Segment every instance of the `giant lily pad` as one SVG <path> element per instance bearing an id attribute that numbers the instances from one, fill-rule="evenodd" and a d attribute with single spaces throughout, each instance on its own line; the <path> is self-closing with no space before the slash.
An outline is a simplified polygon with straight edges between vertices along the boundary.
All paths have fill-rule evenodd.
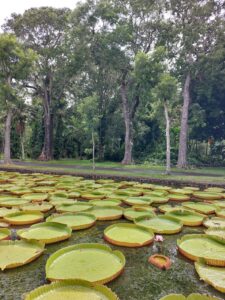
<path id="1" fill-rule="evenodd" d="M 191 198 L 187 195 L 183 194 L 170 194 L 168 195 L 169 199 L 169 200 L 182 202 L 185 201 L 189 201 L 190 199 Z"/>
<path id="2" fill-rule="evenodd" d="M 183 189 L 171 189 L 170 192 L 172 194 L 180 194 L 183 195 L 181 194 L 187 195 L 191 195 L 193 192 L 193 190 Z"/>
<path id="3" fill-rule="evenodd" d="M 166 213 L 166 215 L 173 217 L 181 221 L 184 225 L 189 226 L 200 226 L 202 223 L 205 217 L 205 216 L 193 211 L 193 212 L 189 210 L 179 209 L 181 210 L 174 210 Z"/>
<path id="4" fill-rule="evenodd" d="M 125 264 L 125 258 L 121 251 L 114 251 L 109 247 L 105 245 L 99 244 L 92 243 L 88 244 L 78 244 L 67 247 L 59 250 L 52 254 L 47 261 L 46 266 L 46 278 L 52 281 L 56 280 L 75 279 L 80 279 L 89 281 L 93 283 L 100 283 L 104 284 L 114 279 L 121 274 L 124 268 Z"/>
<path id="5" fill-rule="evenodd" d="M 220 193 L 206 192 L 199 192 L 201 191 L 193 193 L 193 196 L 196 198 L 206 200 L 218 200 L 223 198 L 223 197 Z"/>
<path id="6" fill-rule="evenodd" d="M 208 202 L 213 204 L 218 207 L 223 209 L 224 207 L 225 209 L 225 201 L 223 200 L 211 200 L 213 201 L 208 201 Z"/>
<path id="7" fill-rule="evenodd" d="M 123 210 L 121 207 L 115 206 L 107 206 L 103 207 L 95 206 L 90 210 L 89 209 L 88 213 L 93 214 L 97 219 L 98 220 L 114 220 L 119 219 L 121 218 L 123 214 Z"/>
<path id="8" fill-rule="evenodd" d="M 113 293 L 107 286 L 93 284 L 87 281 L 81 280 L 67 280 L 62 282 L 54 282 L 48 285 L 42 286 L 32 291 L 25 296 L 25 300 L 54 300 L 58 299 L 77 300 L 85 299 L 96 300 L 118 300 L 117 294 Z"/>
<path id="9" fill-rule="evenodd" d="M 79 212 L 88 210 L 92 208 L 92 205 L 88 203 L 78 202 L 76 202 L 72 204 L 67 204 L 57 205 L 56 207 L 56 211 L 61 212 Z"/>
<path id="10" fill-rule="evenodd" d="M 156 196 L 152 195 L 151 197 L 150 195 L 150 198 L 152 202 L 152 203 L 157 204 L 167 203 L 169 200 L 170 199 L 166 196 Z M 142 197 L 144 198 L 147 196 Z"/>
<path id="11" fill-rule="evenodd" d="M 208 235 L 214 236 L 221 240 L 225 241 L 225 228 L 209 228 L 204 232 Z"/>
<path id="12" fill-rule="evenodd" d="M 102 193 L 98 192 L 93 192 L 91 193 L 85 193 L 81 194 L 81 196 L 82 198 L 87 200 L 100 199 L 104 199 L 105 197 Z"/>
<path id="13" fill-rule="evenodd" d="M 225 293 L 225 287 L 224 283 L 225 279 L 225 268 L 218 267 L 214 266 L 210 266 L 204 263 L 204 261 L 200 261 L 195 263 L 195 268 L 200 278 L 212 286 L 217 290 L 222 292 Z"/>
<path id="14" fill-rule="evenodd" d="M 124 210 L 124 217 L 129 220 L 133 220 L 138 217 L 143 216 L 153 216 L 154 214 L 154 208 L 152 207 L 138 207 L 138 206 L 136 207 L 128 208 Z"/>
<path id="15" fill-rule="evenodd" d="M 149 199 L 147 199 L 143 197 L 129 197 L 131 198 L 126 198 L 122 201 L 125 203 L 129 205 L 130 205 L 134 206 L 133 205 L 137 206 L 138 205 L 144 206 L 148 206 L 154 201 L 152 201 Z"/>
<path id="16" fill-rule="evenodd" d="M 104 238 L 109 242 L 116 245 L 130 247 L 141 247 L 149 244 L 152 243 L 152 242 L 154 238 L 154 234 L 152 230 L 133 224 L 123 223 L 119 223 L 111 225 L 104 230 Z"/>
<path id="17" fill-rule="evenodd" d="M 19 208 L 24 211 L 24 210 L 27 211 L 35 211 L 46 212 L 52 209 L 53 207 L 53 205 L 49 203 L 45 202 L 43 202 L 39 204 L 37 203 L 29 203 L 24 205 Z"/>
<path id="18" fill-rule="evenodd" d="M 20 211 L 22 212 L 17 212 L 6 215 L 3 219 L 10 224 L 15 225 L 20 225 L 33 224 L 39 222 L 43 220 L 44 216 L 41 212 L 33 211 Z"/>
<path id="19" fill-rule="evenodd" d="M 68 197 L 71 198 L 75 199 L 79 198 L 81 194 L 77 191 L 71 191 L 68 193 Z"/>
<path id="20" fill-rule="evenodd" d="M 0 199 L 0 206 L 5 207 L 9 207 L 7 208 L 14 207 L 20 207 L 18 206 L 23 205 L 29 203 L 29 200 L 20 198 L 11 197 L 11 198 L 8 197 L 4 199 Z"/>
<path id="21" fill-rule="evenodd" d="M 178 206 L 173 206 L 169 204 L 164 204 L 166 205 L 161 205 L 157 208 L 161 211 L 159 212 L 163 212 L 163 213 L 171 211 L 176 209 L 180 209 L 182 207 L 179 205 L 180 206 L 176 205 Z"/>
<path id="22" fill-rule="evenodd" d="M 181 253 L 188 258 L 194 261 L 196 261 L 200 258 L 204 258 L 207 263 L 207 264 L 211 265 L 220 266 L 225 266 L 225 242 L 220 240 L 215 237 L 204 234 L 190 234 L 184 236 L 180 239 L 177 242 L 178 248 Z"/>
<path id="23" fill-rule="evenodd" d="M 71 235 L 72 229 L 66 225 L 54 222 L 47 222 L 39 224 L 33 225 L 30 227 L 26 229 L 22 229 L 17 231 L 18 236 L 23 239 L 27 240 L 31 240 L 31 239 L 35 240 L 40 241 L 46 244 L 49 244 L 68 239 Z"/>
<path id="24" fill-rule="evenodd" d="M 112 199 L 107 199 L 103 200 L 92 200 L 89 202 L 93 205 L 98 206 L 118 206 L 122 203 L 121 202 L 120 200 Z"/>
<path id="25" fill-rule="evenodd" d="M 88 228 L 94 225 L 96 221 L 96 217 L 93 215 L 85 213 L 75 213 L 77 214 L 71 213 L 66 213 L 62 214 L 56 214 L 49 217 L 48 217 L 46 221 L 62 223 L 63 224 L 65 224 L 72 228 L 72 230 L 78 230 Z"/>
<path id="26" fill-rule="evenodd" d="M 191 209 L 200 213 L 207 214 L 211 214 L 215 212 L 216 208 L 216 206 L 214 205 L 201 202 L 185 202 L 187 203 L 182 203 L 182 207 L 183 206 L 186 208 Z"/>
<path id="27" fill-rule="evenodd" d="M 32 193 L 30 194 L 26 194 L 21 197 L 22 198 L 32 202 L 41 202 L 48 199 L 48 194 L 46 193 Z"/>
<path id="28" fill-rule="evenodd" d="M 212 218 L 206 219 L 203 223 L 203 225 L 209 228 L 225 228 L 225 219 L 223 218 L 218 217 L 214 217 Z"/>
<path id="29" fill-rule="evenodd" d="M 26 264 L 32 261 L 38 257 L 43 253 L 44 249 L 44 244 L 40 242 L 30 241 L 29 242 L 21 240 L 21 241 L 15 240 L 17 241 L 0 241 L 0 269 L 2 270 L 6 269 L 13 268 Z"/>
<path id="30" fill-rule="evenodd" d="M 157 216 L 149 217 L 147 216 L 139 217 L 134 220 L 136 224 L 152 230 L 156 233 L 167 234 L 173 234 L 181 231 L 183 225 L 180 221 L 168 216 L 161 215 Z"/>
<path id="31" fill-rule="evenodd" d="M 8 214 L 15 213 L 13 212 L 18 212 L 19 210 L 19 208 L 13 208 L 9 209 L 9 208 L 2 207 L 1 209 L 0 207 L 0 219 L 1 219 Z"/>
<path id="32" fill-rule="evenodd" d="M 210 192 L 212 192 L 215 193 L 213 192 L 217 193 L 221 193 L 225 192 L 225 189 L 218 187 L 210 187 L 204 190 L 204 191 L 212 193 Z"/>

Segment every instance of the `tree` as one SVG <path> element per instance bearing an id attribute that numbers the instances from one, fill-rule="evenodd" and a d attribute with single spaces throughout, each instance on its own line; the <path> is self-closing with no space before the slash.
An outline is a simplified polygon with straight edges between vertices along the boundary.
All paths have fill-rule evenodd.
<path id="1" fill-rule="evenodd" d="M 170 102 L 171 102 L 175 99 L 177 91 L 177 82 L 175 78 L 173 77 L 168 73 L 163 73 L 161 76 L 160 81 L 155 89 L 156 96 L 159 103 L 164 108 L 164 112 L 166 124 L 166 174 L 170 174 L 171 170 L 171 154 L 170 135 L 170 123 L 169 108 Z"/>
<path id="2" fill-rule="evenodd" d="M 4 145 L 4 164 L 11 164 L 10 138 L 11 130 L 12 119 L 15 111 L 20 101 L 24 101 L 20 97 L 19 84 L 21 80 L 25 80 L 31 70 L 32 64 L 35 59 L 35 55 L 33 51 L 29 49 L 24 49 L 23 45 L 22 45 L 17 41 L 16 37 L 10 34 L 1 34 L 0 37 L 0 95 L 2 108 L 5 113 Z"/>
<path id="3" fill-rule="evenodd" d="M 198 61 L 200 56 L 208 54 L 207 53 L 215 42 L 214 34 L 217 29 L 217 19 L 221 10 L 221 5 L 220 1 L 209 0 L 211 1 L 185 0 L 178 1 L 174 0 L 170 0 L 168 11 L 170 15 L 171 26 L 170 30 L 174 35 L 170 34 L 169 36 L 170 40 L 168 44 L 170 44 L 169 48 L 172 49 L 173 56 L 176 60 L 177 74 L 183 83 L 183 104 L 181 118 L 178 159 L 177 166 L 181 168 L 187 168 L 187 152 L 188 130 L 189 109 L 191 102 L 191 82 L 198 72 Z"/>
<path id="4" fill-rule="evenodd" d="M 68 59 L 65 48 L 63 48 L 65 30 L 68 26 L 68 18 L 70 11 L 69 9 L 58 9 L 47 7 L 43 7 L 39 8 L 32 8 L 26 11 L 21 15 L 13 14 L 4 27 L 7 32 L 12 32 L 28 47 L 36 51 L 38 55 L 38 59 L 35 70 L 28 79 L 25 85 L 27 88 L 34 91 L 34 95 L 38 95 L 42 99 L 44 111 L 44 130 L 45 128 L 44 141 L 42 151 L 39 157 L 42 160 L 50 160 L 53 156 L 53 128 L 54 106 L 60 99 L 63 95 L 65 91 L 65 87 L 68 82 L 68 75 L 66 72 L 66 66 L 68 63 Z"/>

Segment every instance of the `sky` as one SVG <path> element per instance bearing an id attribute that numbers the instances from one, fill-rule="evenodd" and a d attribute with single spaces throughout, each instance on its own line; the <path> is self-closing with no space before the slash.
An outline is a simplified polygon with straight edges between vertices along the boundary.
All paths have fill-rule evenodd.
<path id="1" fill-rule="evenodd" d="M 78 0 L 3 0 L 1 4 L 0 11 L 0 26 L 3 24 L 6 18 L 9 18 L 12 13 L 16 13 L 20 14 L 24 12 L 26 10 L 33 7 L 50 6 L 57 8 L 67 7 L 71 9 L 74 9 L 77 3 L 81 1 Z"/>

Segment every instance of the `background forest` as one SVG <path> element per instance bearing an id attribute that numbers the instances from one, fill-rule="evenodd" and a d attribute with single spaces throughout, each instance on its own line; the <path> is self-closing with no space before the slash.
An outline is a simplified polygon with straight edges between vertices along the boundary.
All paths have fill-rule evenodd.
<path id="1" fill-rule="evenodd" d="M 3 26 L 3 32 L 0 36 L 0 142 L 6 163 L 10 163 L 12 158 L 28 158 L 44 160 L 68 158 L 90 159 L 94 153 L 97 160 L 120 161 L 125 164 L 150 162 L 155 164 L 167 162 L 168 172 L 171 163 L 185 168 L 187 164 L 202 165 L 225 165 L 225 34 L 224 1 L 170 0 L 88 0 L 72 10 L 47 7 L 29 9 L 22 15 L 12 14 Z"/>

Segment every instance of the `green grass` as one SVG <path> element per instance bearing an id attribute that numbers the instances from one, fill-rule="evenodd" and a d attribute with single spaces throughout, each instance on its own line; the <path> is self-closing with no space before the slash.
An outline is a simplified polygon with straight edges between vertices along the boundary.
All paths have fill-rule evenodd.
<path id="1" fill-rule="evenodd" d="M 160 165 L 144 164 L 140 164 L 124 165 L 118 162 L 119 163 L 115 162 L 105 161 L 103 162 L 96 162 L 96 167 L 108 168 L 112 168 L 131 169 L 156 170 L 164 172 L 166 166 Z M 92 166 L 92 160 L 86 160 L 66 159 L 63 159 L 59 160 L 53 160 L 45 162 L 41 161 L 42 162 L 35 160 L 26 160 L 26 162 L 40 163 L 43 164 L 43 163 L 48 164 L 54 165 L 77 166 L 87 166 L 91 168 Z M 179 169 L 173 166 L 172 171 L 178 171 L 188 173 L 200 173 L 205 174 L 220 175 L 225 176 L 225 167 L 208 167 L 196 168 L 192 167 L 187 169 Z"/>

